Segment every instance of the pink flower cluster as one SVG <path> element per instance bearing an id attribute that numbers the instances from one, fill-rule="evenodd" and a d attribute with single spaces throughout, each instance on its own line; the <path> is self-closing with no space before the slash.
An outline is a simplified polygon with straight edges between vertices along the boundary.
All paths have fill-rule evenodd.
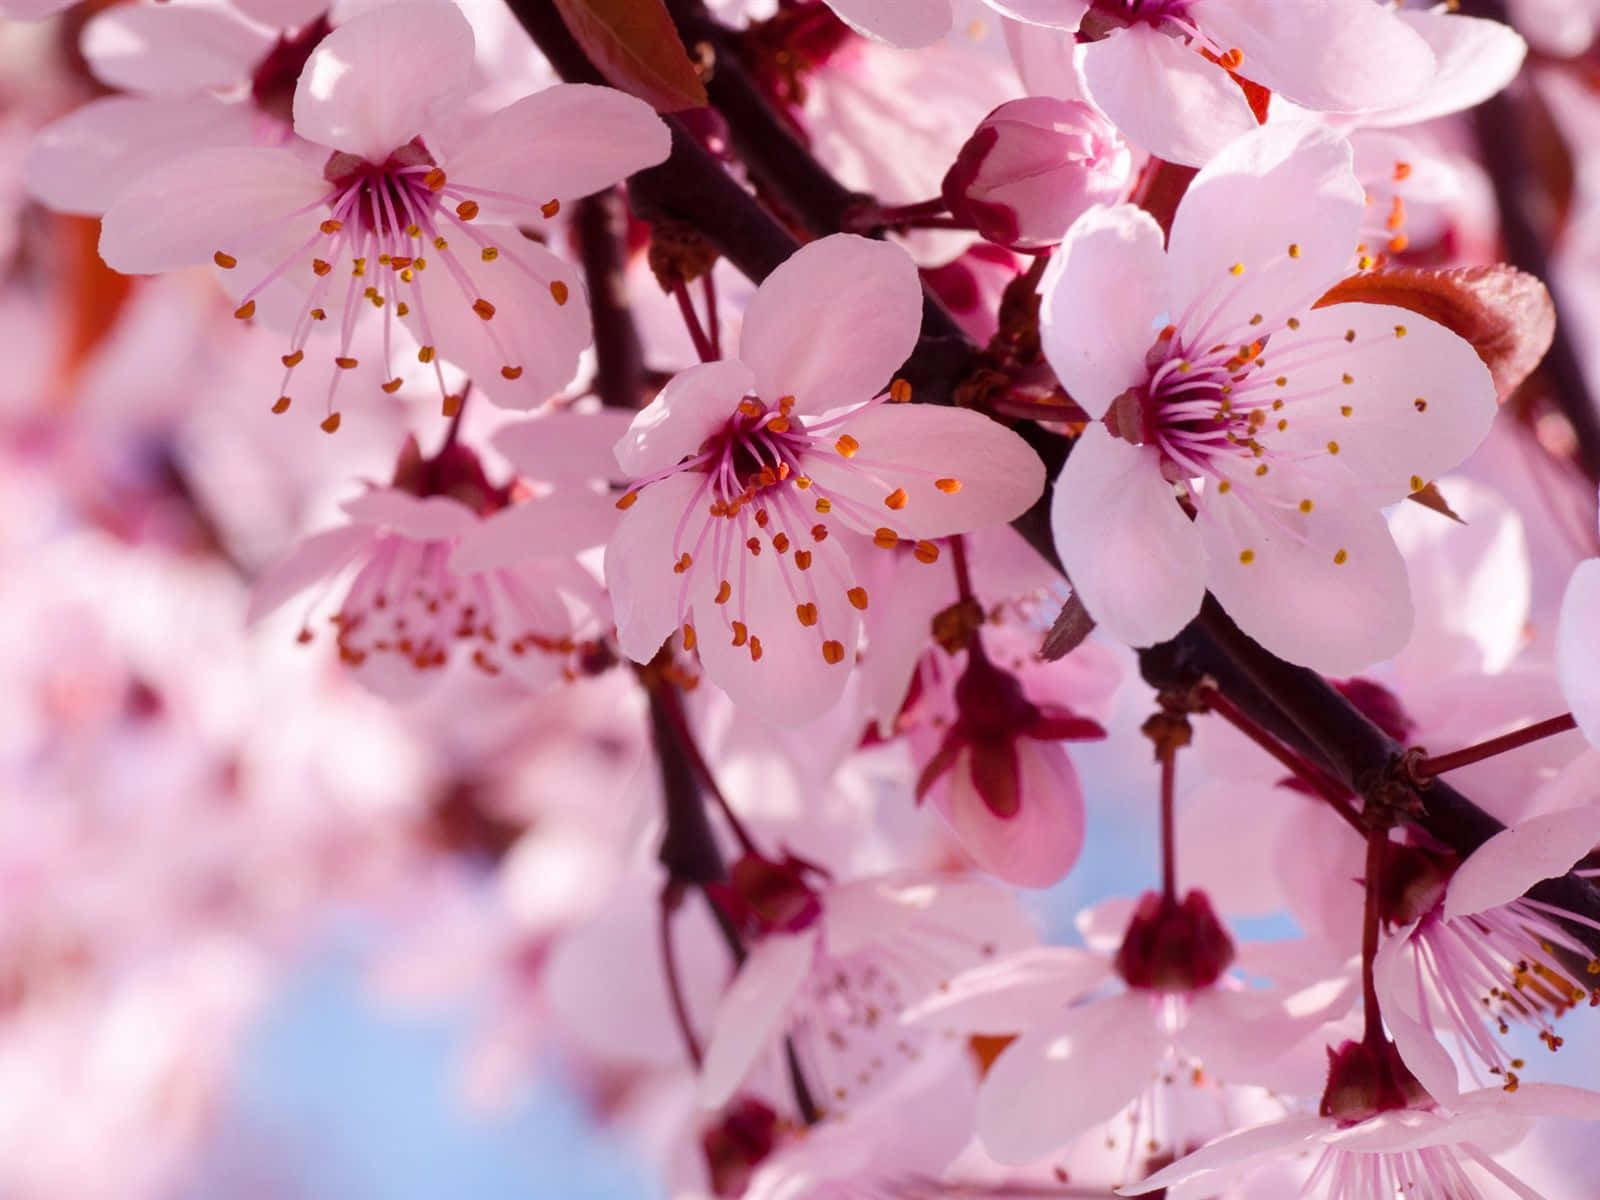
<path id="1" fill-rule="evenodd" d="M 249 1173 L 222 1131 L 251 1029 L 288 977 L 356 920 L 376 997 L 448 1010 L 471 1031 L 459 1077 L 469 1106 L 502 1107 L 550 1070 L 682 1200 L 1161 1195 L 1188 1200 L 1572 1200 L 1594 1194 L 1587 1123 L 1600 1121 L 1600 688 L 1600 90 L 1589 0 L 1440 7 L 1347 0 L 0 0 L 0 245 L 8 359 L 0 415 L 0 1197 L 159 1200 Z"/>

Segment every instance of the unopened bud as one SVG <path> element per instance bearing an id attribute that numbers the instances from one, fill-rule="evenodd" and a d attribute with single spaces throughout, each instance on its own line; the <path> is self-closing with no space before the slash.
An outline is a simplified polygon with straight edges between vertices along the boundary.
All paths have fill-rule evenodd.
<path id="1" fill-rule="evenodd" d="M 1120 198 L 1130 175 L 1131 154 L 1115 129 L 1095 110 L 1084 103 L 1047 97 L 1032 97 L 1004 103 L 988 115 L 962 148 L 942 184 L 942 195 L 953 216 L 971 222 L 985 239 L 1009 246 L 1041 246 L 1059 242 L 1074 219 L 1096 203 L 1114 203 Z"/>

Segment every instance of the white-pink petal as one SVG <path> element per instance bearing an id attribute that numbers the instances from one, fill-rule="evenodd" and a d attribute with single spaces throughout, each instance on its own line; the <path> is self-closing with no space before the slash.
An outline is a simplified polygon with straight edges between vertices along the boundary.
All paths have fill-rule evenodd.
<path id="1" fill-rule="evenodd" d="M 1405 565 L 1380 513 L 1357 496 L 1319 496 L 1309 515 L 1286 505 L 1264 518 L 1275 502 L 1265 497 L 1245 498 L 1246 487 L 1236 486 L 1226 493 L 1215 487 L 1205 495 L 1196 524 L 1207 554 L 1206 584 L 1241 629 L 1273 653 L 1326 674 L 1348 677 L 1401 650 L 1410 634 L 1414 615 Z"/>
<path id="2" fill-rule="evenodd" d="M 1433 75 L 1422 89 L 1395 106 L 1361 116 L 1362 127 L 1399 127 L 1469 109 L 1505 88 L 1520 70 L 1527 53 L 1527 44 L 1513 28 L 1499 21 L 1462 15 L 1440 9 L 1397 10 L 1396 15 L 1428 43 L 1438 64 Z"/>
<path id="3" fill-rule="evenodd" d="M 523 98 L 475 123 L 462 143 L 449 147 L 442 163 L 451 179 L 470 189 L 482 189 L 525 198 L 522 204 L 511 205 L 502 198 L 483 197 L 482 206 L 490 212 L 510 209 L 509 217 L 538 220 L 540 208 L 552 200 L 568 202 L 616 184 L 636 171 L 663 161 L 670 151 L 670 134 L 663 120 L 645 103 L 613 88 L 579 84 L 559 84 Z"/>
<path id="4" fill-rule="evenodd" d="M 831 446 L 805 457 L 802 466 L 826 495 L 845 497 L 881 519 L 875 523 L 839 505 L 834 518 L 869 535 L 881 526 L 891 528 L 903 538 L 928 539 L 1000 525 L 1023 513 L 1042 492 L 1046 478 L 1042 462 L 1022 438 L 1001 424 L 973 410 L 926 404 L 877 404 L 861 410 L 837 426 L 838 435 L 851 435 L 860 447 L 846 460 Z M 905 498 L 898 508 L 890 508 L 885 500 L 899 491 Z"/>
<path id="5" fill-rule="evenodd" d="M 104 83 L 129 91 L 160 95 L 176 95 L 232 87 L 248 82 L 258 59 L 264 57 L 273 43 L 266 30 L 240 19 L 224 7 L 131 4 L 101 11 L 85 25 L 79 45 L 94 74 Z"/>
<path id="6" fill-rule="evenodd" d="M 784 396 L 795 396 L 797 414 L 815 413 L 864 401 L 883 392 L 916 344 L 921 325 L 923 296 L 917 270 L 909 256 L 897 246 L 852 235 L 835 234 L 803 246 L 765 279 L 744 313 L 739 357 L 755 371 L 760 398 L 772 407 Z"/>
<path id="7" fill-rule="evenodd" d="M 1373 967 L 1373 979 L 1385 1024 L 1403 1061 L 1430 1096 L 1441 1104 L 1450 1104 L 1459 1093 L 1458 1071 L 1452 1058 L 1424 1022 L 1425 1013 L 1419 1010 L 1418 966 L 1414 957 L 1421 953 L 1421 946 L 1415 939 L 1416 925 L 1412 924 L 1397 930 L 1380 945 Z M 1427 1004 L 1431 995 L 1430 989 L 1422 992 L 1422 1002 Z"/>
<path id="8" fill-rule="evenodd" d="M 1135 446 L 1111 435 L 1102 424 L 1089 425 L 1072 450 L 1054 488 L 1050 517 L 1055 544 L 1072 584 L 1090 614 L 1111 635 L 1134 646 L 1148 646 L 1174 636 L 1199 610 L 1206 584 L 1205 554 L 1200 538 L 1161 473 L 1158 449 L 1153 446 Z"/>
<path id="9" fill-rule="evenodd" d="M 1557 640 L 1557 670 L 1563 691 L 1580 729 L 1591 744 L 1600 747 L 1600 559 L 1590 559 L 1579 564 L 1569 580 L 1560 609 Z"/>
<path id="10" fill-rule="evenodd" d="M 613 447 L 638 414 L 631 411 L 604 407 L 589 412 L 570 408 L 545 410 L 530 414 L 530 419 L 500 428 L 490 438 L 491 443 L 524 477 L 537 482 L 573 485 L 621 479 Z"/>
<path id="11" fill-rule="evenodd" d="M 1050 1023 L 1082 995 L 1112 979 L 1108 959 L 1073 947 L 1043 946 L 1012 953 L 999 960 L 959 974 L 941 989 L 907 1010 L 901 1018 L 908 1024 L 924 1025 L 965 1034 L 1012 1034 Z"/>
<path id="12" fill-rule="evenodd" d="M 1343 275 L 1355 251 L 1365 194 L 1354 173 L 1352 149 L 1344 138 L 1325 127 L 1307 124 L 1269 124 L 1231 142 L 1200 171 L 1183 197 L 1172 223 L 1168 257 L 1173 322 L 1188 344 L 1204 351 L 1217 341 L 1230 341 L 1254 328 L 1252 318 L 1270 330 L 1292 315 L 1299 315 Z"/>
<path id="13" fill-rule="evenodd" d="M 580 489 L 564 489 L 547 496 L 510 506 L 478 521 L 463 533 L 449 563 L 455 571 L 479 571 L 512 566 L 540 559 L 571 557 L 588 548 L 606 544 L 622 517 L 611 496 Z"/>
<path id="14" fill-rule="evenodd" d="M 1338 1127 L 1334 1119 L 1315 1116 L 1294 1116 L 1280 1120 L 1249 1127 L 1226 1134 L 1140 1181 L 1120 1186 L 1116 1191 L 1122 1195 L 1142 1195 L 1204 1176 L 1235 1172 L 1257 1159 L 1315 1144 Z"/>
<path id="15" fill-rule="evenodd" d="M 951 0 L 827 0 L 829 7 L 847 24 L 859 33 L 907 49 L 929 47 L 950 31 L 952 24 Z"/>
<path id="16" fill-rule="evenodd" d="M 369 525 L 356 524 L 340 526 L 309 536 L 285 557 L 261 573 L 253 585 L 246 619 L 247 623 L 254 623 L 278 608 L 295 595 L 344 568 L 376 544 L 379 536 Z"/>
<path id="17" fill-rule="evenodd" d="M 330 0 L 232 0 L 233 6 L 246 15 L 267 26 L 282 29 L 298 28 L 325 14 L 330 9 Z"/>
<path id="18" fill-rule="evenodd" d="M 768 1046 L 781 1036 L 792 1003 L 817 958 L 817 931 L 813 929 L 798 933 L 767 935 L 752 949 L 719 1006 L 711 1037 L 706 1047 L 698 1091 L 699 1102 L 706 1108 L 719 1107 L 733 1095 Z"/>
<path id="19" fill-rule="evenodd" d="M 691 366 L 675 375 L 646 407 L 637 414 L 614 446 L 615 459 L 626 477 L 643 478 L 669 469 L 696 452 L 707 439 L 727 425 L 742 399 L 754 391 L 755 373 L 740 360 L 726 359 Z"/>
<path id="20" fill-rule="evenodd" d="M 928 799 L 948 822 L 958 841 L 979 868 L 1018 887 L 1046 888 L 1061 880 L 1076 862 L 1085 840 L 1082 790 L 1065 745 L 1022 737 L 1014 741 L 1020 810 L 1011 817 L 998 817 L 987 807 L 971 779 L 971 749 L 962 752 Z"/>
<path id="21" fill-rule="evenodd" d="M 233 147 L 197 151 L 158 166 L 140 176 L 120 194 L 104 216 L 100 241 L 100 254 L 113 269 L 130 274 L 154 274 L 206 263 L 220 250 L 241 259 L 256 248 L 284 246 L 283 216 L 313 205 L 328 193 L 328 184 L 297 155 L 282 149 Z"/>
<path id="22" fill-rule="evenodd" d="M 977 1134 L 990 1154 L 1004 1162 L 1028 1162 L 1044 1156 L 1096 1124 L 1111 1119 L 1151 1083 L 1165 1046 L 1157 1019 L 1159 1001 L 1145 993 L 1125 992 L 1074 1007 L 1052 1024 L 1023 1034 L 1000 1054 L 980 1085 Z"/>
<path id="23" fill-rule="evenodd" d="M 1446 919 L 1464 917 L 1517 899 L 1542 880 L 1566 874 L 1574 864 L 1600 844 L 1600 804 L 1592 804 L 1531 817 L 1492 836 L 1462 863 L 1448 884 L 1444 908 Z"/>
<path id="24" fill-rule="evenodd" d="M 1101 418 L 1119 394 L 1149 378 L 1145 358 L 1159 331 L 1158 321 L 1168 310 L 1164 240 L 1159 226 L 1147 213 L 1131 205 L 1091 209 L 1072 224 L 1040 282 L 1040 326 L 1043 351 L 1069 396 L 1092 417 Z"/>
<path id="25" fill-rule="evenodd" d="M 342 503 L 341 507 L 353 520 L 380 527 L 418 541 L 455 539 L 472 528 L 479 520 L 472 511 L 460 502 L 445 496 L 419 497 L 407 492 L 389 488 L 375 488 Z"/>
<path id="26" fill-rule="evenodd" d="M 462 92 L 471 84 L 475 43 L 471 26 L 455 4 L 437 2 L 393 3 L 357 17 L 330 33 L 310 55 L 297 83 L 293 105 L 295 132 L 304 139 L 380 163 L 429 127 L 433 105 Z"/>
<path id="27" fill-rule="evenodd" d="M 630 508 L 626 510 L 606 548 L 604 570 L 606 585 L 612 597 L 620 650 L 635 662 L 648 663 L 679 622 L 677 583 L 681 577 L 673 572 L 675 533 L 701 483 L 701 476 L 678 472 L 642 490 Z"/>

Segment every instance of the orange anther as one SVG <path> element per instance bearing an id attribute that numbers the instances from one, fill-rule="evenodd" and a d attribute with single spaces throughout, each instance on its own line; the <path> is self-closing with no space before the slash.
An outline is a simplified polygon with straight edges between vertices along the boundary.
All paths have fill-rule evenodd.
<path id="1" fill-rule="evenodd" d="M 237 262 L 236 258 L 221 251 L 217 251 L 213 257 L 215 263 L 219 268 L 230 270 L 237 266 Z"/>
<path id="2" fill-rule="evenodd" d="M 336 411 L 331 413 L 320 423 L 320 427 L 327 433 L 331 434 L 337 431 L 340 425 L 341 415 Z"/>

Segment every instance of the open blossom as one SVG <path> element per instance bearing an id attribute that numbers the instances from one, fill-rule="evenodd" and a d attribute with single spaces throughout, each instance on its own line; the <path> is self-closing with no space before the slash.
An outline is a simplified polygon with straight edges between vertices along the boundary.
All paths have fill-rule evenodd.
<path id="1" fill-rule="evenodd" d="M 354 579 L 332 618 L 340 657 L 370 688 L 398 699 L 414 695 L 454 658 L 461 655 L 487 676 L 509 673 L 531 687 L 542 687 L 572 669 L 584 641 L 594 641 L 601 632 L 593 614 L 605 606 L 598 584 L 573 558 L 580 550 L 602 544 L 616 521 L 613 507 L 603 495 L 574 487 L 514 505 L 511 488 L 491 485 L 473 453 L 455 444 L 426 460 L 409 439 L 390 487 L 372 489 L 342 506 L 353 522 L 312 536 L 262 577 L 252 598 L 251 617 L 257 620 L 306 589 L 360 564 Z M 308 623 L 300 635 L 305 642 L 315 637 Z"/>
<path id="2" fill-rule="evenodd" d="M 706 363 L 680 373 L 639 416 L 617 447 L 617 460 L 634 483 L 618 504 L 626 511 L 606 554 L 606 577 L 615 605 L 620 646 L 634 661 L 648 662 L 675 628 L 682 630 L 685 649 L 697 649 L 707 675 L 741 704 L 776 720 L 816 716 L 840 695 L 853 660 L 863 612 L 873 601 L 852 564 L 852 549 L 871 544 L 890 551 L 909 541 L 924 564 L 939 559 L 935 538 L 1003 522 L 1021 513 L 1043 488 L 1042 465 L 1020 437 L 975 411 L 891 402 L 882 389 L 913 349 L 920 325 L 922 300 L 915 267 L 899 248 L 849 235 L 834 235 L 804 247 L 768 277 L 746 309 L 739 358 Z"/>
<path id="3" fill-rule="evenodd" d="M 747 855 L 736 865 L 719 903 L 756 941 L 719 1006 L 703 1064 L 699 1095 L 704 1106 L 721 1107 L 761 1061 L 790 1038 L 805 1082 L 820 1106 L 834 1114 L 861 1104 L 926 1055 L 951 1048 L 929 1033 L 902 1026 L 900 1014 L 958 971 L 1033 942 L 1035 934 L 1011 893 L 983 882 L 905 874 L 814 886 L 815 868 L 791 858 L 781 864 Z"/>
<path id="4" fill-rule="evenodd" d="M 309 353 L 314 329 L 338 331 L 332 355 L 341 370 L 327 396 L 328 428 L 337 428 L 337 379 L 364 365 L 350 353 L 352 328 L 366 306 L 376 308 L 387 335 L 400 325 L 415 339 L 417 360 L 434 366 L 447 412 L 459 404 L 438 368 L 441 358 L 461 367 L 499 404 L 528 409 L 567 383 L 589 338 L 589 318 L 574 270 L 521 231 L 542 228 L 567 200 L 589 194 L 667 156 L 667 128 L 641 101 L 611 89 L 579 85 L 553 86 L 479 118 L 461 103 L 474 64 L 471 26 L 453 5 L 402 2 L 350 20 L 317 44 L 300 75 L 292 103 L 297 141 L 285 147 L 229 147 L 201 150 L 155 167 L 120 193 L 104 219 L 100 250 L 110 266 L 128 273 L 156 273 L 212 261 L 234 292 L 240 319 L 274 316 L 290 328 L 279 410 L 290 403 L 294 367 Z M 365 364 L 374 386 L 399 387 L 388 338 L 382 362 Z"/>
<path id="5" fill-rule="evenodd" d="M 1052 523 L 1063 564 L 1088 611 L 1111 633 L 1137 646 L 1168 639 L 1193 617 L 1209 589 L 1246 632 L 1278 655 L 1332 674 L 1351 674 L 1400 649 L 1411 630 L 1411 607 L 1405 567 L 1380 512 L 1464 459 L 1485 435 L 1496 408 L 1492 378 L 1469 344 L 1443 326 L 1407 311 L 1356 302 L 1315 308 L 1316 300 L 1342 276 L 1356 242 L 1364 201 L 1343 139 L 1307 126 L 1268 126 L 1237 141 L 1199 173 L 1180 206 L 1165 251 L 1160 229 L 1146 213 L 1128 206 L 1093 210 L 1076 222 L 1041 285 L 1044 352 L 1070 394 L 1095 420 L 1076 444 L 1053 492 Z"/>
<path id="6" fill-rule="evenodd" d="M 1574 1007 L 1600 1005 L 1600 961 L 1572 931 L 1593 921 L 1524 892 L 1545 879 L 1564 874 L 1600 841 L 1600 804 L 1534 816 L 1492 837 L 1461 863 L 1440 889 L 1436 874 L 1413 870 L 1407 891 L 1422 910 L 1381 946 L 1373 970 L 1386 1024 L 1406 1065 L 1434 1097 L 1446 1103 L 1458 1093 L 1456 1065 L 1440 1046 L 1440 1039 L 1461 1049 L 1480 1082 L 1484 1070 L 1515 1091 L 1524 1062 L 1496 1039 L 1518 1024 L 1538 1028 L 1540 1040 L 1553 1052 L 1564 1043 L 1551 1020 Z"/>

